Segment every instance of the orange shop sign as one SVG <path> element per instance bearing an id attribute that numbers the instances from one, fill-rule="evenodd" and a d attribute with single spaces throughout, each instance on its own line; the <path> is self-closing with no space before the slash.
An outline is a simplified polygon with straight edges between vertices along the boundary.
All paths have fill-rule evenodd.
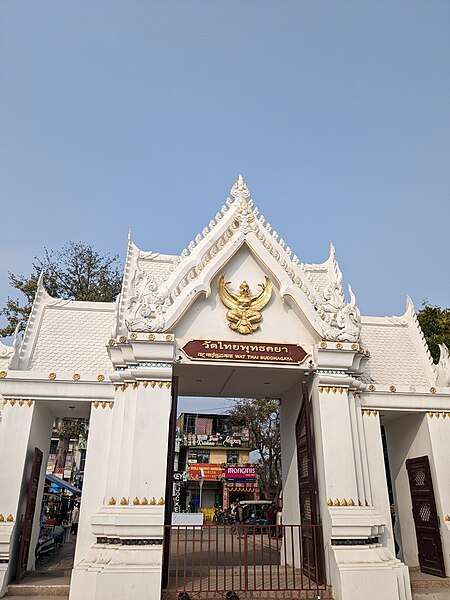
<path id="1" fill-rule="evenodd" d="M 218 464 L 209 464 L 191 463 L 189 466 L 189 480 L 199 480 L 203 475 L 204 481 L 213 481 L 222 480 L 224 475 L 224 469 Z"/>

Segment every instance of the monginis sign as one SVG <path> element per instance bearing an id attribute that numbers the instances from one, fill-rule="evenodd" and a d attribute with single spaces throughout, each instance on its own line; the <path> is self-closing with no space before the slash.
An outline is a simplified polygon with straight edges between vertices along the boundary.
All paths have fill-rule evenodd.
<path id="1" fill-rule="evenodd" d="M 226 470 L 226 479 L 232 481 L 244 480 L 245 481 L 254 481 L 256 478 L 256 470 L 254 466 L 237 466 L 235 467 L 228 467 Z"/>

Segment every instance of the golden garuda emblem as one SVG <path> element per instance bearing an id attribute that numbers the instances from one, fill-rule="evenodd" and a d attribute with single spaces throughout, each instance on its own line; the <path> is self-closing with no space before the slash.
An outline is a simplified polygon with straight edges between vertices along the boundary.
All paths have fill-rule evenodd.
<path id="1" fill-rule="evenodd" d="M 231 329 L 237 331 L 242 334 L 248 334 L 256 331 L 259 327 L 259 323 L 262 319 L 261 311 L 271 298 L 272 292 L 272 282 L 265 276 L 265 284 L 259 284 L 261 291 L 254 296 L 251 295 L 249 286 L 244 280 L 239 287 L 239 294 L 234 293 L 227 287 L 231 282 L 225 282 L 225 274 L 222 274 L 219 279 L 218 286 L 219 295 L 223 304 L 229 309 L 226 314 Z"/>

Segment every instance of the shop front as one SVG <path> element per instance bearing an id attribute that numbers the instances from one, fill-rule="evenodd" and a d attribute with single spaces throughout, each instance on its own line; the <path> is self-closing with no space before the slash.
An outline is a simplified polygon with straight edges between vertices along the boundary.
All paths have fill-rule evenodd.
<path id="1" fill-rule="evenodd" d="M 223 509 L 226 510 L 234 501 L 249 500 L 259 500 L 259 489 L 256 482 L 256 469 L 254 465 L 247 465 L 229 465 L 225 470 L 225 478 L 223 486 Z"/>
<path id="2" fill-rule="evenodd" d="M 221 464 L 205 464 L 197 463 L 189 465 L 188 477 L 187 501 L 189 512 L 195 512 L 201 510 L 205 516 L 205 520 L 211 520 L 214 515 L 214 508 L 222 506 L 223 487 L 224 475 L 225 471 Z"/>

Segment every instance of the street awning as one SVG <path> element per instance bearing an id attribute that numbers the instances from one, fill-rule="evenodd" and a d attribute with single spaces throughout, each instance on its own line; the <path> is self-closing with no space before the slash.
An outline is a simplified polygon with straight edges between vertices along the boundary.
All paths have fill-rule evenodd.
<path id="1" fill-rule="evenodd" d="M 46 480 L 73 493 L 77 495 L 81 495 L 82 494 L 81 490 L 60 478 L 53 474 L 47 474 L 46 476 Z"/>

